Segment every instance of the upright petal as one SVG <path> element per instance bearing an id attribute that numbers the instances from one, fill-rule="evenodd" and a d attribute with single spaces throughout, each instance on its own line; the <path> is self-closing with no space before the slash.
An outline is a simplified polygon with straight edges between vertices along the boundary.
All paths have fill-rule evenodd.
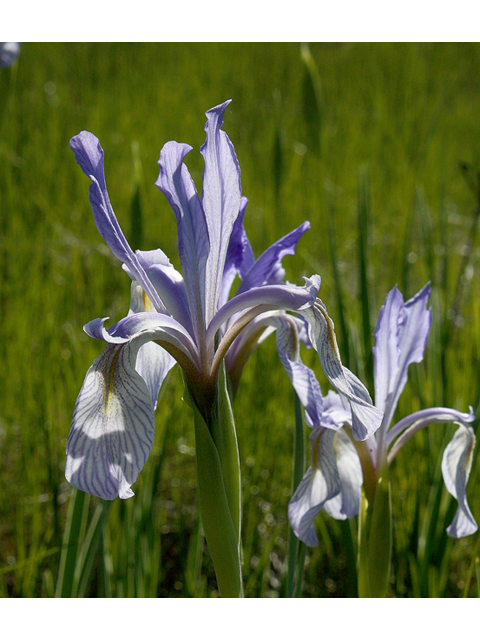
<path id="1" fill-rule="evenodd" d="M 259 257 L 251 267 L 249 271 L 243 278 L 237 292 L 239 294 L 251 288 L 269 284 L 277 284 L 283 282 L 285 277 L 285 270 L 283 269 L 282 262 L 283 257 L 287 255 L 293 255 L 299 239 L 310 227 L 310 223 L 307 221 L 273 244 Z"/>
<path id="2" fill-rule="evenodd" d="M 160 297 L 169 315 L 176 319 L 192 336 L 194 335 L 189 306 L 188 298 L 183 277 L 173 266 L 161 249 L 151 251 L 139 251 L 135 252 L 150 281 Z M 139 300 L 134 309 L 130 307 L 130 312 L 151 311 L 156 311 L 148 297 L 138 285 L 128 266 L 124 264 L 123 267 L 132 279 L 132 300 Z M 137 285 L 139 290 L 133 290 L 133 284 Z"/>
<path id="3" fill-rule="evenodd" d="M 67 445 L 66 478 L 76 488 L 110 501 L 118 495 L 123 498 L 131 497 L 133 493 L 130 487 L 135 482 L 147 459 L 153 445 L 154 433 L 154 411 L 149 392 L 143 379 L 135 370 L 136 348 L 130 343 L 121 345 L 109 344 L 89 369 L 76 403 Z"/>
<path id="4" fill-rule="evenodd" d="M 70 145 L 75 155 L 76 160 L 85 174 L 92 180 L 89 192 L 89 196 L 96 225 L 100 233 L 115 256 L 127 266 L 130 274 L 142 287 L 157 311 L 164 312 L 165 308 L 153 286 L 150 282 L 140 261 L 129 245 L 119 225 L 114 212 L 111 206 L 106 186 L 104 170 L 104 153 L 97 138 L 91 132 L 83 131 L 70 140 Z"/>
<path id="5" fill-rule="evenodd" d="M 188 296 L 183 277 L 171 264 L 167 266 L 156 264 L 148 268 L 147 273 L 152 283 L 158 292 L 167 309 L 168 313 L 174 318 L 193 336 L 195 336 L 194 328 L 190 312 Z"/>
<path id="6" fill-rule="evenodd" d="M 398 371 L 401 352 L 399 342 L 399 326 L 403 315 L 404 305 L 403 297 L 396 285 L 388 294 L 384 304 L 380 310 L 374 334 L 375 344 L 373 348 L 374 366 L 375 402 L 376 406 L 384 411 L 387 403 L 387 398 L 395 382 Z"/>
<path id="7" fill-rule="evenodd" d="M 210 251 L 207 262 L 206 281 L 206 302 L 205 313 L 207 327 L 216 312 L 224 270 L 226 256 L 234 224 L 240 212 L 241 196 L 240 169 L 233 146 L 227 135 L 221 128 L 225 111 L 230 100 L 213 108 L 206 112 L 207 122 L 205 126 L 206 140 L 200 149 L 205 161 L 203 179 L 202 202 L 207 224 L 210 241 Z"/>
<path id="8" fill-rule="evenodd" d="M 447 529 L 448 536 L 458 538 L 470 535 L 476 532 L 478 527 L 468 505 L 466 495 L 466 488 L 471 468 L 476 439 L 472 428 L 466 425 L 460 425 L 451 441 L 445 450 L 442 462 L 442 474 L 448 491 L 458 502 L 458 508 L 453 521 Z"/>
<path id="9" fill-rule="evenodd" d="M 288 516 L 292 529 L 297 537 L 307 545 L 313 547 L 318 545 L 318 539 L 315 532 L 314 523 L 315 518 L 322 509 L 325 503 L 339 494 L 341 487 L 336 460 L 333 447 L 334 432 L 328 429 L 319 428 L 312 431 L 310 437 L 312 448 L 312 464 L 308 469 L 290 501 L 288 509 Z"/>
<path id="10" fill-rule="evenodd" d="M 352 413 L 352 427 L 354 438 L 358 440 L 364 440 L 372 435 L 379 428 L 384 414 L 373 405 L 367 389 L 354 374 L 342 365 L 335 335 L 333 322 L 329 316 L 325 306 L 318 298 L 313 306 L 300 312 L 310 324 L 310 338 L 318 353 L 322 368 L 327 378 L 337 391 L 347 399 Z"/>
<path id="11" fill-rule="evenodd" d="M 255 262 L 253 251 L 245 230 L 243 223 L 246 207 L 248 203 L 248 199 L 242 196 L 239 214 L 233 226 L 225 260 L 221 294 L 219 301 L 219 309 L 228 300 L 232 284 L 238 272 L 242 280 Z"/>
<path id="12" fill-rule="evenodd" d="M 387 429 L 391 422 L 400 396 L 408 379 L 408 368 L 411 363 L 422 361 L 431 325 L 432 311 L 426 307 L 431 291 L 428 284 L 413 297 L 403 304 L 403 297 L 396 287 L 387 295 L 385 304 L 381 310 L 375 331 L 374 363 L 375 391 L 376 406 L 385 412 L 386 416 L 385 423 Z"/>
<path id="13" fill-rule="evenodd" d="M 183 161 L 186 155 L 191 149 L 190 145 L 177 143 L 172 141 L 165 144 L 160 154 L 159 165 L 160 170 L 156 185 L 166 196 L 175 214 L 177 221 L 179 254 L 182 267 L 183 276 L 185 280 L 192 318 L 197 332 L 201 333 L 205 327 L 204 317 L 205 313 L 205 283 L 206 265 L 211 243 L 204 213 L 193 181 L 188 170 Z"/>

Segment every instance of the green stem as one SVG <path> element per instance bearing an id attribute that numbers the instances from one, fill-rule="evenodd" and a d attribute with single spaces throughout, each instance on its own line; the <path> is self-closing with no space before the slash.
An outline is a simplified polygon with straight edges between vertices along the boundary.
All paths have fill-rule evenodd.
<path id="1" fill-rule="evenodd" d="M 358 554 L 358 585 L 359 597 L 386 597 L 389 582 L 392 547 L 392 525 L 390 485 L 388 475 L 388 465 L 383 463 L 378 478 L 374 494 L 369 503 L 363 496 L 360 517 Z"/>
<path id="2" fill-rule="evenodd" d="M 218 389 L 210 415 L 206 419 L 190 395 L 186 398 L 194 412 L 197 476 L 202 522 L 209 552 L 214 565 L 219 592 L 222 597 L 243 597 L 240 544 L 241 500 L 240 487 L 240 469 L 235 427 L 223 367 L 219 374 Z"/>

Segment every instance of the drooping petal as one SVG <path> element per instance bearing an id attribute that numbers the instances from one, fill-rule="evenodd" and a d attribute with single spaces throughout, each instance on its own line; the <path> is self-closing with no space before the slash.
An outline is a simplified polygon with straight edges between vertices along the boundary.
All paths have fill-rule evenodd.
<path id="1" fill-rule="evenodd" d="M 107 331 L 103 325 L 106 318 L 93 320 L 83 327 L 88 336 L 114 344 L 119 344 L 135 340 L 139 347 L 150 341 L 156 341 L 168 344 L 184 356 L 180 363 L 185 370 L 185 363 L 189 362 L 192 369 L 198 365 L 199 359 L 198 352 L 195 344 L 186 330 L 175 320 L 169 316 L 152 312 L 139 312 L 127 316 L 116 323 Z"/>
<path id="2" fill-rule="evenodd" d="M 323 407 L 323 399 L 320 387 L 313 371 L 302 362 L 300 358 L 298 331 L 296 327 L 296 319 L 286 315 L 271 316 L 272 325 L 277 327 L 276 334 L 277 351 L 283 366 L 287 373 L 305 411 L 305 416 L 308 426 L 312 428 L 320 426 Z"/>
<path id="3" fill-rule="evenodd" d="M 284 281 L 285 275 L 285 271 L 282 265 L 282 259 L 287 255 L 293 255 L 299 239 L 310 227 L 310 223 L 307 221 L 273 244 L 255 261 L 248 273 L 244 276 L 236 294 L 237 295 L 252 288 L 269 284 L 278 284 Z"/>
<path id="4" fill-rule="evenodd" d="M 175 214 L 177 221 L 179 254 L 188 296 L 193 323 L 198 334 L 204 331 L 205 297 L 205 283 L 206 265 L 211 243 L 204 212 L 193 181 L 187 168 L 183 161 L 186 155 L 192 148 L 188 145 L 172 141 L 165 144 L 161 151 L 159 162 L 159 174 L 156 185 L 166 196 Z"/>
<path id="5" fill-rule="evenodd" d="M 326 376 L 335 389 L 348 400 L 352 414 L 352 427 L 354 438 L 358 440 L 364 440 L 372 435 L 379 428 L 384 414 L 373 405 L 367 390 L 356 376 L 342 365 L 335 335 L 333 322 L 329 316 L 325 306 L 318 298 L 313 306 L 301 311 L 303 315 L 310 324 L 310 338 L 318 353 L 322 368 Z"/>
<path id="6" fill-rule="evenodd" d="M 117 495 L 123 498 L 132 497 L 133 491 L 129 488 L 135 482 L 147 459 L 153 445 L 154 433 L 154 411 L 149 392 L 143 379 L 135 370 L 136 347 L 130 343 L 122 345 L 109 344 L 88 371 L 76 403 L 67 445 L 66 478 L 76 488 L 106 500 L 113 500 Z"/>
<path id="7" fill-rule="evenodd" d="M 276 309 L 283 309 L 295 311 L 313 303 L 320 284 L 319 280 L 313 283 L 309 281 L 302 287 L 287 283 L 253 288 L 246 292 L 236 295 L 219 309 L 207 329 L 207 342 L 211 341 L 220 327 L 232 316 L 242 311 L 256 307 L 262 307 L 261 312 Z"/>
<path id="8" fill-rule="evenodd" d="M 205 161 L 203 177 L 202 203 L 205 214 L 210 242 L 210 251 L 207 262 L 206 279 L 206 296 L 205 315 L 207 327 L 217 310 L 227 252 L 234 224 L 240 212 L 241 196 L 240 169 L 234 148 L 226 133 L 221 129 L 224 113 L 231 100 L 206 111 L 207 121 L 205 126 L 206 140 L 200 149 Z"/>
<path id="9" fill-rule="evenodd" d="M 458 508 L 453 521 L 447 529 L 447 534 L 452 537 L 458 538 L 470 535 L 476 532 L 478 527 L 468 505 L 466 495 L 466 487 L 470 472 L 476 439 L 472 428 L 465 425 L 460 425 L 451 441 L 445 450 L 442 462 L 442 472 L 446 487 L 449 492 L 458 502 Z"/>
<path id="10" fill-rule="evenodd" d="M 351 411 L 345 408 L 345 404 L 349 405 L 343 401 L 341 396 L 336 392 L 330 389 L 324 397 L 323 405 L 324 403 L 324 410 L 322 416 L 322 426 L 328 427 L 327 421 L 333 422 L 337 425 L 342 426 L 346 423 L 351 426 Z"/>
<path id="11" fill-rule="evenodd" d="M 463 413 L 457 410 L 443 407 L 435 407 L 433 408 L 425 409 L 412 413 L 401 420 L 389 430 L 386 441 L 386 447 L 389 448 L 398 436 L 388 455 L 388 462 L 390 463 L 401 448 L 412 436 L 422 429 L 432 424 L 458 422 L 464 424 L 472 423 L 476 418 L 471 406 L 469 413 Z"/>
<path id="12" fill-rule="evenodd" d="M 104 152 L 97 138 L 91 132 L 83 131 L 70 140 L 70 145 L 75 155 L 76 160 L 85 174 L 92 180 L 89 192 L 89 197 L 96 225 L 100 233 L 111 250 L 117 258 L 127 265 L 131 275 L 142 287 L 157 311 L 164 312 L 165 308 L 158 295 L 148 278 L 138 258 L 129 245 L 119 225 L 110 203 L 106 185 L 104 170 Z"/>
<path id="13" fill-rule="evenodd" d="M 140 347 L 137 357 L 135 368 L 145 382 L 151 398 L 152 405 L 156 410 L 158 395 L 161 387 L 167 375 L 176 363 L 175 359 L 156 343 L 148 342 Z"/>
<path id="14" fill-rule="evenodd" d="M 307 545 L 313 547 L 318 545 L 318 539 L 315 532 L 314 523 L 315 518 L 322 509 L 325 503 L 339 494 L 341 487 L 333 446 L 335 432 L 328 429 L 321 428 L 313 430 L 310 436 L 312 448 L 312 464 L 308 469 L 290 501 L 288 509 L 288 516 L 292 529 L 297 537 Z"/>
<path id="15" fill-rule="evenodd" d="M 335 433 L 333 446 L 336 456 L 341 488 L 341 492 L 335 497 L 325 503 L 323 509 L 332 517 L 339 520 L 347 518 L 351 519 L 359 514 L 361 499 L 361 489 L 363 482 L 363 475 L 360 461 L 354 445 L 345 429 L 341 429 Z"/>
<path id="16" fill-rule="evenodd" d="M 400 396 L 408 379 L 408 368 L 411 363 L 422 361 L 431 325 L 432 315 L 431 309 L 427 309 L 427 304 L 431 291 L 428 284 L 404 304 L 402 295 L 395 286 L 387 296 L 386 301 L 380 312 L 375 331 L 374 363 L 375 397 L 376 406 L 386 413 L 385 426 L 386 430 L 391 422 Z"/>

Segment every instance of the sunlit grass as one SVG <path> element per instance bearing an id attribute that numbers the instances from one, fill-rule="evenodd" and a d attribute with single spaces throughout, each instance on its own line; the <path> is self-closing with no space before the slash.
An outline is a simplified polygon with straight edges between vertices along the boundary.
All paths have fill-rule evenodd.
<path id="1" fill-rule="evenodd" d="M 271 243 L 308 218 L 313 228 L 301 239 L 296 255 L 284 260 L 288 279 L 301 285 L 303 275 L 322 274 L 321 294 L 335 321 L 344 358 L 370 384 L 367 341 L 387 292 L 397 283 L 407 299 L 431 279 L 434 321 L 424 364 L 412 366 L 409 382 L 399 404 L 398 415 L 423 407 L 443 404 L 463 410 L 479 401 L 480 320 L 477 236 L 468 265 L 463 263 L 478 202 L 459 166 L 467 162 L 475 175 L 480 168 L 480 46 L 465 44 L 343 44 L 309 45 L 320 82 L 320 120 L 311 117 L 304 101 L 313 97 L 299 44 L 211 44 L 25 44 L 16 67 L 0 70 L 0 315 L 1 319 L 0 418 L 0 596 L 54 596 L 66 516 L 72 492 L 63 475 L 64 453 L 73 407 L 86 370 L 103 346 L 86 337 L 81 326 L 95 317 L 122 318 L 129 305 L 129 282 L 96 230 L 88 201 L 88 181 L 75 163 L 68 141 L 83 128 L 96 133 L 104 147 L 108 190 L 120 224 L 131 238 L 131 204 L 138 187 L 143 215 L 143 250 L 161 247 L 178 267 L 174 216 L 155 184 L 160 147 L 170 139 L 202 145 L 205 110 L 231 97 L 224 127 L 234 144 L 241 165 L 243 194 L 249 198 L 245 226 L 257 256 Z M 153 453 L 134 487 L 136 498 L 112 504 L 85 596 L 208 596 L 215 592 L 215 578 L 198 523 L 192 414 L 181 398 L 183 382 L 175 369 L 168 379 L 156 416 L 157 432 Z M 234 404 L 243 476 L 243 530 L 245 593 L 250 597 L 285 595 L 288 534 L 286 513 L 291 487 L 294 420 L 293 395 L 272 341 L 263 344 L 248 363 Z M 444 531 L 454 508 L 440 477 L 441 454 L 454 429 L 435 425 L 410 442 L 392 466 L 394 544 L 392 594 L 399 597 L 479 595 L 475 568 L 478 534 L 461 541 L 448 540 Z M 341 524 L 321 515 L 318 519 L 319 548 L 308 551 L 304 596 L 343 596 L 349 594 L 345 533 Z M 479 470 L 475 461 L 467 491 L 475 519 L 480 520 Z M 197 185 L 201 186 L 201 157 L 196 152 L 186 159 Z M 315 368 L 325 392 L 326 384 L 314 353 L 307 353 L 304 360 Z M 453 322 L 451 312 L 459 280 L 461 294 Z M 89 518 L 100 501 L 89 499 Z"/>

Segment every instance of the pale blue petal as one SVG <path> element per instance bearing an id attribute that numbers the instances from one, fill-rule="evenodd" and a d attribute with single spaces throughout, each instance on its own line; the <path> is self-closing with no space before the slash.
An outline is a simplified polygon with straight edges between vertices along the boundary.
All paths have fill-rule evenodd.
<path id="1" fill-rule="evenodd" d="M 204 331 L 205 289 L 206 265 L 211 243 L 203 209 L 193 181 L 188 170 L 183 161 L 185 156 L 192 148 L 188 145 L 172 141 L 165 144 L 160 154 L 159 165 L 160 170 L 156 185 L 166 196 L 175 214 L 177 221 L 179 254 L 186 286 L 193 321 L 197 332 Z"/>
<path id="2" fill-rule="evenodd" d="M 111 250 L 117 258 L 127 265 L 132 278 L 138 282 L 149 297 L 156 310 L 161 312 L 166 311 L 157 293 L 148 278 L 138 258 L 129 245 L 121 229 L 111 206 L 106 186 L 104 170 L 104 153 L 97 138 L 91 132 L 83 131 L 70 140 L 70 145 L 75 155 L 76 160 L 85 174 L 92 180 L 89 192 L 89 196 L 96 225 L 100 233 Z"/>
<path id="3" fill-rule="evenodd" d="M 389 455 L 389 460 L 393 458 L 400 448 L 416 433 L 427 426 L 438 423 L 447 423 L 451 422 L 468 423 L 473 422 L 476 418 L 471 406 L 469 413 L 464 413 L 457 410 L 444 407 L 435 407 L 417 411 L 403 418 L 390 429 L 387 436 L 386 443 L 388 449 L 393 442 L 398 437 Z"/>
<path id="4" fill-rule="evenodd" d="M 143 379 L 135 370 L 136 347 L 129 343 L 124 345 L 107 345 L 103 353 L 94 362 L 87 374 L 76 403 L 67 445 L 66 478 L 76 488 L 106 500 L 113 500 L 117 495 L 123 498 L 131 497 L 133 493 L 130 487 L 135 482 L 147 459 L 152 447 L 154 436 L 154 411 L 149 392 Z"/>
<path id="5" fill-rule="evenodd" d="M 140 347 L 137 357 L 135 368 L 146 383 L 151 399 L 152 404 L 156 410 L 158 395 L 162 384 L 169 372 L 176 363 L 175 359 L 156 343 L 149 342 Z"/>
<path id="6" fill-rule="evenodd" d="M 427 304 L 431 292 L 428 284 L 413 297 L 404 304 L 402 294 L 395 287 L 387 296 L 386 302 L 380 313 L 375 332 L 374 360 L 375 364 L 375 395 L 376 405 L 385 412 L 385 429 L 388 429 L 392 419 L 400 396 L 408 379 L 408 368 L 411 363 L 422 361 L 431 325 L 432 315 L 431 309 L 427 309 Z"/>
<path id="7" fill-rule="evenodd" d="M 458 508 L 453 521 L 447 529 L 448 536 L 458 538 L 470 535 L 476 532 L 478 527 L 467 503 L 466 488 L 471 468 L 476 439 L 472 428 L 465 425 L 460 425 L 451 441 L 445 450 L 442 462 L 442 474 L 448 491 L 458 502 Z"/>
<path id="8" fill-rule="evenodd" d="M 220 297 L 219 302 L 219 307 L 226 303 L 229 297 L 232 285 L 237 274 L 242 278 L 246 275 L 252 266 L 255 260 L 252 248 L 247 236 L 243 223 L 246 207 L 248 203 L 248 199 L 242 195 L 239 215 L 234 223 L 226 256 Z"/>
<path id="9" fill-rule="evenodd" d="M 185 354 L 194 366 L 198 365 L 199 359 L 198 351 L 188 332 L 174 319 L 169 316 L 152 312 L 139 312 L 127 316 L 116 323 L 108 331 L 102 326 L 106 318 L 94 320 L 84 326 L 85 332 L 92 337 L 114 344 L 124 343 L 135 339 L 139 347 L 149 341 L 160 341 L 168 343 Z"/>
<path id="10" fill-rule="evenodd" d="M 169 314 L 185 327 L 185 328 L 193 337 L 194 331 L 190 315 L 188 297 L 183 277 L 172 265 L 163 265 L 155 264 L 147 269 L 147 274 L 160 296 Z"/>
<path id="11" fill-rule="evenodd" d="M 356 376 L 342 365 L 335 335 L 333 322 L 329 316 L 325 306 L 321 300 L 317 299 L 315 305 L 302 311 L 302 315 L 306 318 L 310 326 L 310 338 L 318 353 L 320 362 L 325 375 L 336 390 L 348 400 L 352 414 L 352 427 L 354 438 L 358 440 L 364 440 L 371 436 L 379 428 L 384 414 L 372 404 L 370 397 L 366 388 Z"/>
<path id="12" fill-rule="evenodd" d="M 363 475 L 360 461 L 354 445 L 345 429 L 341 429 L 335 433 L 334 444 L 334 449 L 336 457 L 341 487 L 341 491 L 339 495 L 325 503 L 324 510 L 331 516 L 336 519 L 341 520 L 347 518 L 351 519 L 359 514 L 361 501 L 361 489 L 363 482 Z"/>
<path id="13" fill-rule="evenodd" d="M 333 439 L 336 432 L 326 429 L 315 429 L 310 436 L 312 448 L 312 463 L 289 502 L 288 515 L 291 527 L 297 537 L 310 547 L 318 546 L 318 539 L 315 532 L 314 519 L 322 509 L 325 503 L 330 500 L 340 492 L 341 486 L 333 446 Z"/>
<path id="14" fill-rule="evenodd" d="M 323 408 L 323 399 L 320 387 L 313 371 L 301 362 L 299 349 L 300 343 L 298 333 L 294 319 L 287 316 L 271 316 L 272 325 L 277 327 L 276 334 L 277 351 L 283 366 L 288 375 L 301 403 L 305 410 L 305 417 L 309 428 L 320 427 Z"/>
<path id="15" fill-rule="evenodd" d="M 325 420 L 326 416 L 337 424 L 342 425 L 346 423 L 351 426 L 351 411 L 346 409 L 342 400 L 342 397 L 336 392 L 330 389 L 324 397 L 324 410 L 322 420 Z M 322 426 L 326 426 L 324 423 Z"/>
<path id="16" fill-rule="evenodd" d="M 175 363 L 175 359 L 160 346 L 152 342 L 148 342 L 142 345 L 138 352 L 135 368 L 137 372 L 141 375 L 145 382 L 149 391 L 154 409 L 156 409 L 158 395 L 162 384 L 165 378 Z M 129 315 L 146 311 L 151 307 L 150 303 L 143 291 L 136 281 L 132 281 L 131 290 L 131 301 L 129 311 Z M 103 332 L 108 333 L 104 330 L 102 325 Z"/>
<path id="17" fill-rule="evenodd" d="M 207 262 L 205 291 L 206 295 L 205 316 L 207 326 L 218 309 L 218 304 L 227 253 L 234 224 L 239 216 L 241 201 L 240 167 L 232 144 L 227 135 L 221 128 L 225 111 L 231 100 L 206 111 L 207 121 L 205 126 L 206 140 L 200 149 L 205 161 L 203 177 L 202 203 L 205 214 L 210 242 L 210 251 Z"/>
<path id="18" fill-rule="evenodd" d="M 375 398 L 376 406 L 384 411 L 387 403 L 387 398 L 397 377 L 401 352 L 399 344 L 399 327 L 403 312 L 404 306 L 403 296 L 396 286 L 388 294 L 384 304 L 380 310 L 374 334 L 375 344 L 373 348 L 374 364 Z"/>
<path id="19" fill-rule="evenodd" d="M 262 286 L 268 284 L 277 284 L 283 282 L 285 277 L 285 271 L 282 265 L 282 259 L 287 255 L 293 255 L 299 239 L 310 227 L 310 223 L 307 221 L 269 247 L 254 263 L 248 273 L 244 276 L 240 285 L 237 291 L 237 295 L 254 287 Z"/>
<path id="20" fill-rule="evenodd" d="M 307 281 L 305 286 L 301 287 L 287 283 L 276 285 L 269 285 L 255 288 L 232 298 L 215 315 L 207 330 L 207 344 L 213 340 L 218 329 L 234 315 L 247 309 L 257 308 L 255 315 L 271 310 L 290 310 L 294 311 L 302 309 L 306 306 L 313 304 L 318 290 L 315 285 L 316 281 Z M 236 321 L 241 321 L 241 316 Z"/>

